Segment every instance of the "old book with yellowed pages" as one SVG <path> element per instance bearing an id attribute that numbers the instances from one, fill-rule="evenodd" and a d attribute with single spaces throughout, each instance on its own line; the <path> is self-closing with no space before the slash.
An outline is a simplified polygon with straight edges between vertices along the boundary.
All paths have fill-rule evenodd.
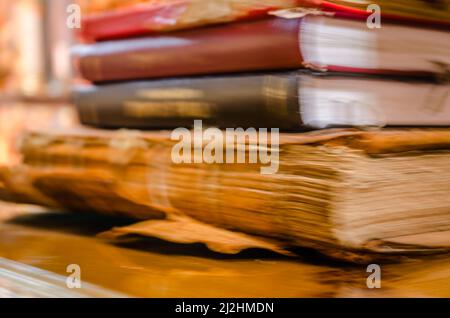
<path id="1" fill-rule="evenodd" d="M 129 216 L 141 221 L 135 225 L 102 234 L 110 239 L 130 234 L 155 237 L 178 243 L 204 242 L 210 249 L 223 253 L 236 253 L 246 248 L 257 247 L 287 254 L 294 247 L 312 248 L 332 256 L 352 261 L 365 260 L 387 256 L 446 253 L 450 248 L 450 129 L 415 129 L 364 131 L 353 129 L 326 130 L 312 133 L 267 135 L 268 143 L 261 143 L 261 132 L 257 139 L 247 135 L 212 143 L 192 130 L 181 142 L 168 132 L 106 131 L 82 129 L 70 131 L 29 133 L 23 142 L 23 165 L 3 168 L 0 173 L 1 190 L 17 200 L 63 207 L 72 211 L 88 211 Z M 227 158 L 227 153 L 218 154 L 218 149 L 236 150 L 237 162 L 220 163 L 220 158 Z M 174 157 L 180 147 L 189 151 L 185 161 Z M 216 160 L 206 159 L 209 150 Z M 264 152 L 269 160 L 260 160 Z"/>

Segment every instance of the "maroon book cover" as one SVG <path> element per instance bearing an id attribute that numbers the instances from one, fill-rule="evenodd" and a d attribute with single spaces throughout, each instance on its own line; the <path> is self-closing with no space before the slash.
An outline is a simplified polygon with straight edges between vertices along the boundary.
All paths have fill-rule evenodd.
<path id="1" fill-rule="evenodd" d="M 77 52 L 82 77 L 93 82 L 101 82 L 217 74 L 296 69 L 304 67 L 322 71 L 333 71 L 376 74 L 402 74 L 445 73 L 449 71 L 443 68 L 450 63 L 450 33 L 445 30 L 415 27 L 401 24 L 384 23 L 381 29 L 368 29 L 366 22 L 357 18 L 345 19 L 321 15 L 309 15 L 302 18 L 275 18 L 229 24 L 124 40 L 102 42 L 80 46 Z"/>
<path id="2" fill-rule="evenodd" d="M 80 70 L 83 77 L 94 82 L 194 75 L 265 70 L 290 69 L 301 68 L 303 60 L 299 48 L 299 27 L 301 20 L 297 19 L 269 19 L 178 32 L 157 36 L 118 41 L 104 42 L 81 47 L 78 53 Z"/>

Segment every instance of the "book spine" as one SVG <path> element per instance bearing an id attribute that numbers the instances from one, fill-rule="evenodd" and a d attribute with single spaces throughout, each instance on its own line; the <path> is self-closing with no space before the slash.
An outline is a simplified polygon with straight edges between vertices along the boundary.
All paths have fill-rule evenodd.
<path id="1" fill-rule="evenodd" d="M 107 128 L 152 129 L 168 129 L 182 127 L 192 128 L 195 120 L 202 120 L 204 125 L 225 128 L 278 128 L 282 130 L 297 130 L 301 128 L 301 122 L 298 92 L 298 77 L 295 73 L 281 74 L 252 75 L 174 79 L 134 82 L 87 87 L 80 87 L 75 90 L 75 100 L 82 123 L 91 126 Z"/>
<path id="2" fill-rule="evenodd" d="M 103 42 L 80 47 L 77 54 L 79 58 L 80 70 L 83 77 L 90 81 L 97 82 L 142 79 L 227 73 L 301 68 L 303 61 L 300 51 L 299 35 L 300 19 L 275 19 L 270 19 L 239 23 L 228 25 L 180 32 L 165 35 L 117 41 Z"/>

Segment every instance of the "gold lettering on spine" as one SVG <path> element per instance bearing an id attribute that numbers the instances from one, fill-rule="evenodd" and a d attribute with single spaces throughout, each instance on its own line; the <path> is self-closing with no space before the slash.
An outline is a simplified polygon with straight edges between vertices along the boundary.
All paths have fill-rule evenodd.
<path id="1" fill-rule="evenodd" d="M 278 116 L 285 116 L 289 115 L 288 105 L 289 93 L 289 79 L 281 77 L 273 76 L 267 76 L 264 78 L 263 89 L 263 94 L 267 111 L 270 113 L 276 114 Z"/>
<path id="2" fill-rule="evenodd" d="M 138 118 L 154 117 L 161 118 L 182 117 L 186 117 L 200 119 L 206 119 L 211 117 L 213 112 L 212 111 L 214 104 L 205 102 L 185 101 L 149 101 L 147 102 L 135 101 L 124 102 L 124 114 L 129 117 Z"/>
<path id="3" fill-rule="evenodd" d="M 200 99 L 205 97 L 205 93 L 201 90 L 192 89 L 186 88 L 170 88 L 166 89 L 147 89 L 138 91 L 137 94 L 138 97 L 150 99 L 155 100 L 155 99 L 160 100 L 168 100 L 166 99 L 177 100 Z"/>

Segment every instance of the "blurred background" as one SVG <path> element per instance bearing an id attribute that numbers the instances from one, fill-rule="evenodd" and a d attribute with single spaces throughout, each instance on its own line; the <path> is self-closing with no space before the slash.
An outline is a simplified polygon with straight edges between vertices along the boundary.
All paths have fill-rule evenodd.
<path id="1" fill-rule="evenodd" d="M 66 9 L 69 4 L 74 2 L 69 0 L 20 0 L 14 1 L 0 0 L 0 164 L 15 162 L 19 160 L 17 152 L 17 138 L 20 131 L 30 128 L 61 126 L 66 127 L 71 125 L 76 121 L 73 109 L 67 105 L 72 80 L 73 68 L 70 57 L 70 48 L 74 39 L 73 30 L 60 26 L 65 25 L 67 17 Z"/>
<path id="2" fill-rule="evenodd" d="M 69 91 L 72 68 L 70 60 L 70 47 L 73 40 L 73 33 L 71 29 L 61 27 L 65 22 L 67 18 L 66 10 L 69 4 L 73 2 L 68 0 L 22 0 L 14 1 L 0 0 L 0 12 L 0 41 L 1 45 L 0 56 L 0 72 L 3 94 L 5 96 L 34 99 L 61 98 L 67 97 Z"/>

